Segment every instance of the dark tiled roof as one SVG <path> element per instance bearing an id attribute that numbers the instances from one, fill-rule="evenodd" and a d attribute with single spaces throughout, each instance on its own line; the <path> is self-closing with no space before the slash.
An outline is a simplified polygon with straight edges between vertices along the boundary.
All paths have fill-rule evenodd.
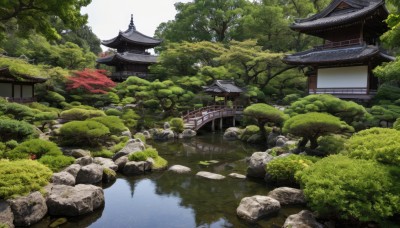
<path id="1" fill-rule="evenodd" d="M 121 43 L 125 43 L 125 42 L 133 44 L 137 44 L 149 47 L 154 47 L 158 45 L 163 41 L 152 37 L 147 36 L 137 31 L 135 26 L 133 22 L 133 17 L 132 15 L 128 30 L 124 32 L 119 32 L 118 36 L 112 39 L 108 40 L 104 40 L 103 39 L 102 44 L 108 47 L 115 48 L 117 48 Z"/>
<path id="2" fill-rule="evenodd" d="M 241 93 L 245 91 L 241 88 L 235 85 L 235 83 L 231 80 L 215 80 L 214 83 L 209 86 L 205 86 L 204 89 L 205 92 L 216 93 Z"/>
<path id="3" fill-rule="evenodd" d="M 109 56 L 101 58 L 98 58 L 96 61 L 103 64 L 110 65 L 114 65 L 114 63 L 122 62 L 137 63 L 145 63 L 152 64 L 157 62 L 157 56 L 140 54 L 136 54 L 127 52 L 123 53 L 119 53 Z"/>
<path id="4" fill-rule="evenodd" d="M 304 19 L 299 19 L 290 26 L 291 29 L 296 30 L 318 29 L 324 27 L 329 27 L 337 25 L 346 24 L 351 21 L 361 18 L 373 12 L 381 6 L 384 6 L 384 0 L 334 0 L 329 6 L 322 11 L 308 18 Z M 343 2 L 351 6 L 351 8 L 338 11 L 334 11 L 337 6 L 342 3 Z M 384 17 L 387 17 L 387 11 L 385 7 L 384 9 L 385 14 Z"/>
<path id="5" fill-rule="evenodd" d="M 395 58 L 381 52 L 379 48 L 375 46 L 358 45 L 356 46 L 350 46 L 341 48 L 329 49 L 325 49 L 319 50 L 315 49 L 297 53 L 290 55 L 286 56 L 283 61 L 289 64 L 296 65 L 306 65 L 315 64 L 319 65 L 337 63 L 348 63 L 361 62 L 367 59 L 374 57 L 378 57 L 386 61 L 391 61 Z"/>
<path id="6" fill-rule="evenodd" d="M 8 67 L 3 67 L 5 68 L 0 68 L 0 81 L 19 82 L 20 82 L 41 83 L 47 81 L 47 78 L 34 77 L 29 75 L 23 74 L 18 74 L 16 75 L 11 73 Z"/>

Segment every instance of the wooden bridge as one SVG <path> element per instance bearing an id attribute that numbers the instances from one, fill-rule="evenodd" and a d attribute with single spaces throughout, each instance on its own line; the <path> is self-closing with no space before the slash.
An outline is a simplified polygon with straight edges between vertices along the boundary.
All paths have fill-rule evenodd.
<path id="1" fill-rule="evenodd" d="M 231 107 L 219 105 L 214 105 L 205 107 L 189 112 L 184 116 L 182 117 L 184 121 L 185 127 L 187 129 L 198 130 L 206 124 L 212 121 L 212 130 L 215 130 L 215 120 L 220 118 L 220 129 L 222 129 L 222 121 L 224 117 L 233 117 L 233 127 L 235 124 L 236 116 L 241 116 L 243 113 L 243 106 L 233 106 Z"/>

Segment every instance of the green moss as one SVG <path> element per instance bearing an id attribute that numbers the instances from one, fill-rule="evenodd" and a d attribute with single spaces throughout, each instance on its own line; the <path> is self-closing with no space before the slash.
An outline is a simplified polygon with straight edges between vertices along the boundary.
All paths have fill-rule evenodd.
<path id="1" fill-rule="evenodd" d="M 136 152 L 129 155 L 128 159 L 131 161 L 146 161 L 148 157 L 144 152 L 140 151 L 138 152 Z"/>
<path id="2" fill-rule="evenodd" d="M 96 151 L 92 151 L 91 153 L 93 157 L 99 157 L 108 158 L 112 158 L 114 154 L 112 151 L 103 149 L 104 150 Z"/>
<path id="3" fill-rule="evenodd" d="M 48 155 L 43 155 L 38 161 L 43 164 L 50 168 L 53 172 L 57 172 L 70 165 L 74 163 L 75 159 L 73 157 L 61 155 L 54 156 Z"/>
<path id="4" fill-rule="evenodd" d="M 146 138 L 144 134 L 142 133 L 136 133 L 134 136 L 135 139 L 139 139 L 144 143 L 146 143 Z"/>
<path id="5" fill-rule="evenodd" d="M 31 192 L 40 190 L 49 183 L 52 173 L 50 169 L 44 165 L 36 161 L 28 160 L 9 161 L 5 160 L 0 160 L 0 198 L 6 199 L 13 198 L 20 196 L 25 195 Z"/>
<path id="6" fill-rule="evenodd" d="M 153 168 L 156 169 L 160 169 L 164 168 L 168 165 L 168 161 L 161 157 L 162 156 L 157 156 L 154 160 Z"/>
<path id="7" fill-rule="evenodd" d="M 105 168 L 104 167 L 103 172 L 109 176 L 116 176 L 117 175 L 115 171 L 111 169 L 107 168 Z"/>

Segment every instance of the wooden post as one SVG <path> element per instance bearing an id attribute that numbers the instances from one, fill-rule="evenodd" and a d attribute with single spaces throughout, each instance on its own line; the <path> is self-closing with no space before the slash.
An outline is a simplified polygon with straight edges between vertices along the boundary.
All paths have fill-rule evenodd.
<path id="1" fill-rule="evenodd" d="M 233 119 L 233 127 L 235 127 L 235 114 L 234 112 Z"/>
<path id="2" fill-rule="evenodd" d="M 212 122 L 212 130 L 214 133 L 215 129 L 215 119 L 213 119 Z"/>
<path id="3" fill-rule="evenodd" d="M 221 115 L 220 122 L 220 130 L 224 129 L 223 128 L 223 118 Z"/>

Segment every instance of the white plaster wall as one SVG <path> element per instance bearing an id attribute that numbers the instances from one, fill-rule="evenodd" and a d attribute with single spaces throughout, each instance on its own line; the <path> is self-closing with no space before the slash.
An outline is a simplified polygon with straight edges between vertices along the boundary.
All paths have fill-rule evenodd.
<path id="1" fill-rule="evenodd" d="M 22 88 L 23 89 L 22 93 L 22 97 L 25 98 L 31 98 L 32 96 L 32 86 L 30 85 L 23 85 Z"/>
<path id="2" fill-rule="evenodd" d="M 330 68 L 326 68 L 318 69 L 317 88 L 366 88 L 368 79 L 368 66 L 356 66 L 354 67 L 348 67 Z"/>
<path id="3" fill-rule="evenodd" d="M 10 83 L 0 83 L 0 97 L 12 97 L 12 84 Z"/>

